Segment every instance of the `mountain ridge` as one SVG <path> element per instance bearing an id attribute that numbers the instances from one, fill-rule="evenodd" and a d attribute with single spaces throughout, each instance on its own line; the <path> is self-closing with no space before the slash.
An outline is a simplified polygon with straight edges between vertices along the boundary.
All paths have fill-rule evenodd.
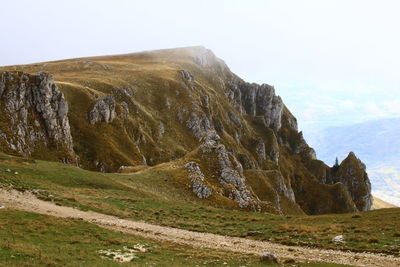
<path id="1" fill-rule="evenodd" d="M 23 118 L 22 122 L 6 117 L 0 120 L 1 140 L 1 149 L 7 153 L 75 163 L 84 168 L 106 172 L 112 172 L 124 168 L 146 165 L 153 166 L 164 164 L 183 166 L 177 176 L 186 175 L 190 189 L 199 197 L 213 199 L 213 204 L 277 213 L 300 213 L 317 214 L 335 212 L 351 212 L 370 209 L 372 200 L 364 164 L 352 165 L 350 170 L 343 160 L 339 179 L 326 179 L 334 174 L 331 168 L 316 159 L 315 152 L 304 139 L 302 132 L 298 132 L 296 119 L 275 92 L 274 87 L 266 84 L 247 83 L 230 71 L 228 66 L 211 51 L 203 47 L 189 47 L 121 55 L 67 60 L 35 64 L 4 67 L 1 73 L 0 88 L 1 108 L 7 115 L 6 105 L 14 106 L 22 100 L 23 104 L 18 110 Z M 55 120 L 47 115 L 40 117 L 42 108 L 38 108 L 35 98 L 24 98 L 25 94 L 9 97 L 22 88 L 34 93 L 40 91 L 46 93 L 39 100 L 48 100 L 48 91 L 60 92 L 59 101 L 68 103 L 68 109 L 62 109 L 69 121 L 73 143 L 73 151 L 51 154 L 60 147 L 59 142 L 45 129 Z M 30 154 L 14 146 L 23 139 L 13 140 L 7 130 L 14 122 L 16 129 L 32 128 L 31 132 L 46 130 L 46 138 L 22 143 L 21 148 L 27 146 Z M 55 77 L 55 83 L 39 83 L 39 87 L 31 85 L 38 77 Z M 45 105 L 57 114 L 61 105 Z M 30 127 L 28 117 L 39 121 Z M 360 185 L 353 188 L 348 181 Z M 27 73 L 41 72 L 35 76 Z"/>
<path id="2" fill-rule="evenodd" d="M 337 127 L 332 127 L 321 131 L 308 133 L 307 137 L 310 142 L 316 149 L 319 156 L 324 160 L 332 160 L 333 162 L 334 157 L 343 158 L 350 147 L 361 157 L 368 167 L 367 171 L 373 185 L 373 194 L 393 204 L 400 205 L 400 171 L 398 165 L 400 158 L 399 150 L 400 146 L 398 135 L 400 128 L 400 118 L 386 118 L 349 125 Z"/>

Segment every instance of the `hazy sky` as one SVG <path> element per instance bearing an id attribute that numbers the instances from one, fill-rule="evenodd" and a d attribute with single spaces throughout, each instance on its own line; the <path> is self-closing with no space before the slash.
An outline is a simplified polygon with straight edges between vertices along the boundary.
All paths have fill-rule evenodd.
<path id="1" fill-rule="evenodd" d="M 0 52 L 0 65 L 20 64 L 74 57 L 127 53 L 144 50 L 197 45 L 203 45 L 211 49 L 230 66 L 231 70 L 246 80 L 274 85 L 278 93 L 300 121 L 300 127 L 307 130 L 383 117 L 400 116 L 400 33 L 400 1 L 379 0 L 373 1 L 340 0 L 290 1 L 244 1 L 203 1 L 161 1 L 103 1 L 99 0 L 87 1 L 18 1 L 2 1 Z"/>

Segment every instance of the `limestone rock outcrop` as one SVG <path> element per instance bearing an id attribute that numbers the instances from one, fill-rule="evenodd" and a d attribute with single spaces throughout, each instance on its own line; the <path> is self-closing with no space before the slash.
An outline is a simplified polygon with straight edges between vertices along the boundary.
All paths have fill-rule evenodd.
<path id="1" fill-rule="evenodd" d="M 193 112 L 190 117 L 187 121 L 186 123 L 187 127 L 191 130 L 192 134 L 198 138 L 200 138 L 204 136 L 210 131 L 213 129 L 212 125 L 209 119 L 205 113 L 201 112 L 197 113 Z"/>
<path id="2" fill-rule="evenodd" d="M 68 105 L 63 94 L 55 83 L 52 75 L 43 72 L 36 75 L 32 75 L 21 72 L 0 72 L 0 112 L 2 113 L 1 120 L 4 123 L 0 125 L 2 134 L 0 142 L 13 151 L 19 154 L 29 156 L 39 150 L 46 150 L 46 147 L 52 146 L 57 151 L 64 155 L 62 159 L 67 162 L 74 162 L 76 158 L 73 148 L 73 143 L 68 116 Z"/>
<path id="3" fill-rule="evenodd" d="M 184 79 L 188 81 L 189 82 L 194 82 L 195 78 L 194 80 L 194 77 L 189 71 L 185 70 L 181 70 L 180 72 L 183 78 Z"/>
<path id="4" fill-rule="evenodd" d="M 226 195 L 231 199 L 238 203 L 239 207 L 244 208 L 250 208 L 254 210 L 260 209 L 257 205 L 258 199 L 255 197 L 247 186 L 245 177 L 243 174 L 243 167 L 233 154 L 226 149 L 224 145 L 219 143 L 220 137 L 216 132 L 210 130 L 201 140 L 200 150 L 205 154 L 209 154 L 211 159 L 214 156 L 217 160 L 219 167 L 219 182 L 226 190 Z"/>
<path id="5" fill-rule="evenodd" d="M 97 100 L 94 106 L 90 112 L 89 112 L 88 116 L 90 124 L 94 125 L 98 122 L 103 122 L 110 123 L 114 120 L 116 116 L 115 107 L 116 105 L 114 97 L 112 95 L 108 95 L 101 99 Z"/>
<path id="6" fill-rule="evenodd" d="M 241 80 L 234 80 L 231 84 L 227 94 L 239 112 L 252 116 L 263 116 L 265 121 L 266 126 L 278 130 L 281 128 L 281 122 L 284 105 L 282 100 L 279 96 L 275 95 L 275 88 L 266 84 L 259 85 L 254 83 L 248 83 Z"/>
<path id="7" fill-rule="evenodd" d="M 353 152 L 350 152 L 348 156 L 340 165 L 337 171 L 333 175 L 333 182 L 338 182 L 342 183 L 349 192 L 356 206 L 359 211 L 367 211 L 371 209 L 373 200 L 371 192 L 371 184 L 367 173 L 365 164 L 359 159 L 356 156 Z"/>
<path id="8" fill-rule="evenodd" d="M 192 185 L 191 186 L 193 193 L 199 198 L 207 198 L 211 196 L 212 192 L 212 191 L 208 186 L 204 184 L 205 177 L 201 170 L 199 165 L 195 162 L 192 161 L 187 163 L 184 166 L 186 169 L 189 175 L 188 176 L 191 181 Z"/>

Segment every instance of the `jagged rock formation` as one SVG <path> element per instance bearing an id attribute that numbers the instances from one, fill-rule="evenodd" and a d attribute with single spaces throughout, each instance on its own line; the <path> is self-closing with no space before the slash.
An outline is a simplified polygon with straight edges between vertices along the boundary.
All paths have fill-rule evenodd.
<path id="1" fill-rule="evenodd" d="M 0 85 L 0 108 L 2 115 L 0 128 L 2 133 L 0 141 L 13 152 L 27 156 L 35 155 L 40 150 L 41 154 L 50 147 L 66 162 L 74 162 L 76 159 L 73 149 L 73 144 L 68 117 L 68 105 L 63 94 L 58 88 L 52 75 L 45 73 L 40 73 L 33 75 L 21 72 L 1 72 Z"/>
<path id="2" fill-rule="evenodd" d="M 185 164 L 185 167 L 189 174 L 189 179 L 190 179 L 192 183 L 191 187 L 194 194 L 199 198 L 208 198 L 212 193 L 211 189 L 204 184 L 204 175 L 201 171 L 200 167 L 199 166 L 196 162 L 189 162 Z"/>
<path id="3" fill-rule="evenodd" d="M 116 115 L 115 110 L 115 101 L 114 97 L 110 95 L 98 100 L 95 104 L 92 110 L 89 112 L 88 117 L 91 124 L 93 125 L 98 122 L 102 122 L 110 123 L 114 120 Z M 125 109 L 126 111 L 128 107 L 128 106 L 124 101 L 123 107 L 124 105 Z"/>
<path id="4" fill-rule="evenodd" d="M 366 172 L 366 166 L 357 158 L 353 152 L 350 152 L 348 156 L 339 166 L 338 170 L 333 173 L 333 182 L 339 182 L 343 184 L 349 192 L 356 206 L 359 211 L 367 211 L 371 209 L 372 205 L 373 198 L 371 194 L 371 185 L 368 176 Z"/>
<path id="5" fill-rule="evenodd" d="M 202 138 L 200 149 L 204 156 L 217 159 L 218 164 L 219 182 L 225 190 L 226 196 L 238 203 L 239 207 L 244 208 L 251 206 L 251 209 L 258 210 L 261 208 L 255 204 L 258 200 L 255 195 L 253 195 L 248 187 L 247 188 L 242 166 L 233 154 L 227 151 L 224 145 L 219 143 L 220 138 L 217 133 L 210 131 Z M 211 156 L 206 154 L 212 154 Z"/>
<path id="6" fill-rule="evenodd" d="M 259 85 L 254 83 L 252 84 L 244 82 L 240 80 L 234 80 L 231 84 L 227 95 L 235 105 L 239 113 L 254 116 L 264 116 L 265 126 L 279 130 L 281 126 L 281 119 L 284 105 L 281 98 L 275 95 L 275 88 L 266 84 Z"/>
<path id="7" fill-rule="evenodd" d="M 216 205 L 258 211 L 274 212 L 279 214 L 298 213 L 316 214 L 338 212 L 350 212 L 370 209 L 370 184 L 361 163 L 352 156 L 335 171 L 316 158 L 315 151 L 307 144 L 297 126 L 297 121 L 275 91 L 274 87 L 266 84 L 247 83 L 231 72 L 226 64 L 209 50 L 202 47 L 185 48 L 155 51 L 135 54 L 94 58 L 86 62 L 72 60 L 47 63 L 46 68 L 61 81 L 58 86 L 46 75 L 28 76 L 29 83 L 19 73 L 16 85 L 3 73 L 0 80 L 0 106 L 6 117 L 0 119 L 0 147 L 9 154 L 14 145 L 19 152 L 39 158 L 60 159 L 49 153 L 33 153 L 36 144 L 41 144 L 49 151 L 55 151 L 48 146 L 53 143 L 58 147 L 64 147 L 68 154 L 77 153 L 83 168 L 108 172 L 117 171 L 122 166 L 152 166 L 171 161 L 184 167 L 176 169 L 185 172 L 180 175 L 189 178 L 191 190 L 190 195 Z M 44 92 L 37 95 L 30 92 L 28 99 L 33 101 L 26 115 L 17 103 L 27 87 L 32 92 Z M 34 73 L 42 67 L 38 64 L 13 67 L 26 72 Z M 96 71 L 89 71 L 92 67 L 97 66 Z M 64 91 L 66 100 L 59 90 Z M 66 101 L 70 104 L 68 112 Z"/>

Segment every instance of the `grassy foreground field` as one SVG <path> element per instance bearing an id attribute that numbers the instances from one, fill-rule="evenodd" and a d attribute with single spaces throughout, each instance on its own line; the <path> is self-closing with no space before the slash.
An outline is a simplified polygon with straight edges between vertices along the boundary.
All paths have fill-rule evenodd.
<path id="1" fill-rule="evenodd" d="M 71 206 L 84 210 L 91 210 L 134 220 L 138 220 L 200 232 L 207 232 L 232 236 L 237 236 L 269 241 L 283 244 L 356 251 L 376 252 L 395 255 L 399 255 L 400 243 L 400 209 L 385 209 L 353 214 L 313 216 L 282 216 L 224 209 L 209 206 L 207 200 L 200 200 L 194 197 L 189 189 L 185 188 L 186 182 L 172 173 L 177 171 L 179 163 L 160 165 L 134 173 L 118 174 L 106 174 L 88 171 L 58 163 L 26 159 L 0 154 L 0 182 L 2 187 L 12 187 L 16 189 L 33 191 L 39 198 L 54 202 L 59 205 Z M 338 235 L 344 235 L 346 243 L 338 245 L 331 242 L 331 239 Z M 15 212 L 16 216 L 23 217 L 23 213 Z M 23 227 L 18 234 L 23 236 Z M 92 227 L 100 230 L 85 223 L 85 227 Z"/>
<path id="2" fill-rule="evenodd" d="M 165 242 L 157 242 L 130 235 L 104 229 L 92 224 L 74 219 L 63 219 L 31 213 L 6 209 L 0 212 L 0 266 L 206 266 L 275 266 L 277 265 L 260 262 L 259 258 L 255 256 L 205 249 L 192 248 Z M 125 253 L 133 257 L 126 262 L 113 261 L 111 256 L 105 256 L 101 251 L 109 251 L 115 255 Z M 280 265 L 284 266 L 325 267 L 344 266 L 340 265 L 316 263 L 292 263 Z"/>

